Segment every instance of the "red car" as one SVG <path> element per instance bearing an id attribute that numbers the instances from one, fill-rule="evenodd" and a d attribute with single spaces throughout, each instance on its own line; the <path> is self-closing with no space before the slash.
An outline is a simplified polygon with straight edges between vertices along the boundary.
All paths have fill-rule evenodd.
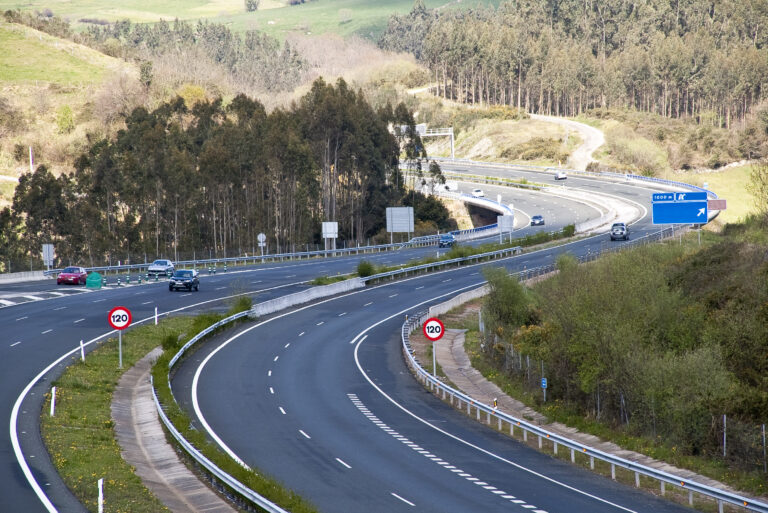
<path id="1" fill-rule="evenodd" d="M 82 285 L 86 284 L 87 274 L 86 270 L 81 267 L 66 267 L 57 277 L 57 285 L 66 284 L 78 284 Z"/>

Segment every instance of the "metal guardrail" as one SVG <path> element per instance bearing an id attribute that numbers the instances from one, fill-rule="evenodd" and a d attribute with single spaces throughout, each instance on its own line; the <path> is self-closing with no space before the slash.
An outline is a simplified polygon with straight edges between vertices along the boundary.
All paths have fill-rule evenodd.
<path id="1" fill-rule="evenodd" d="M 662 494 L 667 483 L 689 492 L 689 505 L 693 503 L 693 493 L 697 493 L 716 500 L 721 513 L 724 503 L 740 506 L 749 511 L 768 513 L 768 505 L 759 501 L 693 481 L 604 452 L 549 431 L 529 422 L 504 413 L 493 407 L 480 402 L 458 390 L 447 385 L 425 370 L 414 357 L 414 352 L 410 345 L 409 336 L 411 332 L 421 326 L 428 316 L 428 311 L 423 311 L 409 317 L 401 327 L 402 350 L 408 365 L 419 380 L 435 394 L 441 393 L 444 400 L 449 395 L 450 404 L 461 410 L 467 408 L 467 415 L 471 414 L 471 409 L 475 408 L 477 421 L 481 419 L 481 412 L 485 414 L 487 424 L 491 424 L 491 419 L 496 418 L 500 431 L 506 422 L 512 435 L 516 427 L 523 430 L 525 441 L 529 432 L 538 437 L 540 449 L 544 438 L 552 443 L 556 455 L 558 444 L 570 449 L 571 462 L 575 462 L 575 452 L 590 457 L 590 466 L 594 469 L 594 458 L 610 464 L 612 476 L 615 480 L 615 467 L 620 467 L 635 473 L 635 484 L 639 487 L 639 476 L 642 475 L 660 481 Z M 579 258 L 581 262 L 592 260 L 607 252 L 619 251 L 635 245 L 645 244 L 675 235 L 676 229 L 669 228 L 611 249 Z M 523 280 L 554 271 L 555 265 L 551 264 L 517 273 L 518 279 Z"/>
<path id="2" fill-rule="evenodd" d="M 152 384 L 152 392 L 155 405 L 162 422 L 180 446 L 200 465 L 213 476 L 241 496 L 269 513 L 290 513 L 244 485 L 217 466 L 185 439 L 168 418 L 163 409 L 159 401 L 154 388 L 154 384 Z"/>

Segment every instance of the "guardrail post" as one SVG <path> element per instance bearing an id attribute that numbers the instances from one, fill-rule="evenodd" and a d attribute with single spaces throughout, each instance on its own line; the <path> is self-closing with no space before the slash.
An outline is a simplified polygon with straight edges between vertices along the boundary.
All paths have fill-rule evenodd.
<path id="1" fill-rule="evenodd" d="M 541 435 L 538 435 L 538 448 L 541 449 L 542 449 L 542 439 Z"/>
<path id="2" fill-rule="evenodd" d="M 514 425 L 511 421 L 510 424 L 510 436 L 514 437 Z"/>
<path id="3" fill-rule="evenodd" d="M 476 407 L 476 417 L 479 422 L 480 419 L 480 408 L 478 407 Z"/>
<path id="4" fill-rule="evenodd" d="M 723 502 L 722 500 L 718 500 L 718 513 L 723 513 Z"/>
<path id="5" fill-rule="evenodd" d="M 498 417 L 498 430 L 501 431 L 502 429 L 502 421 L 501 417 Z"/>
<path id="6" fill-rule="evenodd" d="M 616 479 L 615 464 L 613 463 L 611 463 L 611 479 L 615 481 Z M 662 480 L 662 495 L 663 493 L 663 486 L 664 482 Z"/>
<path id="7" fill-rule="evenodd" d="M 553 449 L 554 455 L 557 455 L 558 453 L 558 443 L 555 441 L 553 441 Z"/>
<path id="8" fill-rule="evenodd" d="M 487 424 L 490 425 L 491 423 L 491 415 L 490 411 L 488 412 L 487 413 Z"/>
<path id="9" fill-rule="evenodd" d="M 523 428 L 523 438 L 524 442 L 527 442 L 528 434 L 528 433 L 527 429 Z"/>
<path id="10" fill-rule="evenodd" d="M 692 490 L 689 490 L 688 493 L 688 501 L 690 506 L 693 506 L 693 494 Z"/>
<path id="11" fill-rule="evenodd" d="M 640 476 L 638 472 L 635 472 L 635 485 L 638 489 L 640 486 Z"/>
<path id="12" fill-rule="evenodd" d="M 660 492 L 663 497 L 665 494 L 665 481 L 660 481 Z"/>
<path id="13" fill-rule="evenodd" d="M 590 456 L 590 467 L 593 471 L 594 469 L 594 457 L 592 456 Z"/>
<path id="14" fill-rule="evenodd" d="M 575 453 L 573 448 L 570 448 L 570 458 L 572 463 L 575 463 Z"/>

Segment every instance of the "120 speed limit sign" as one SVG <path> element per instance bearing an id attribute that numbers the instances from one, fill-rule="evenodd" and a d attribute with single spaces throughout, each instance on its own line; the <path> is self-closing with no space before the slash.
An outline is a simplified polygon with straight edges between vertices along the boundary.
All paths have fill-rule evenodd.
<path id="1" fill-rule="evenodd" d="M 426 338 L 433 342 L 439 340 L 443 336 L 445 329 L 443 323 L 439 319 L 435 318 L 430 318 L 424 323 L 423 328 L 423 332 Z"/>
<path id="2" fill-rule="evenodd" d="M 108 320 L 109 324 L 113 329 L 122 330 L 128 327 L 132 321 L 132 316 L 130 310 L 119 305 L 111 310 L 108 315 Z"/>

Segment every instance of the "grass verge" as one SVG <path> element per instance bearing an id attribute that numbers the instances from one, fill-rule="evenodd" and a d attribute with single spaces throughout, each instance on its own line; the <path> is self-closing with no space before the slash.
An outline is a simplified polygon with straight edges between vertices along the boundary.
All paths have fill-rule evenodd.
<path id="1" fill-rule="evenodd" d="M 189 430 L 190 420 L 178 407 L 170 395 L 167 379 L 167 363 L 181 345 L 197 333 L 224 317 L 218 314 L 202 314 L 195 317 L 180 316 L 163 320 L 158 326 L 150 325 L 134 328 L 123 335 L 123 369 L 118 369 L 117 340 L 112 337 L 86 356 L 85 363 L 74 357 L 64 374 L 52 384 L 57 387 L 55 417 L 49 415 L 51 393 L 48 393 L 41 417 L 41 431 L 53 463 L 66 484 L 89 511 L 97 512 L 97 480 L 103 477 L 107 511 L 128 511 L 135 513 L 169 511 L 143 484 L 130 465 L 122 459 L 120 447 L 116 440 L 111 415 L 112 395 L 122 374 L 155 347 L 162 346 L 165 351 L 153 369 L 156 386 L 170 417 L 183 434 L 223 469 L 238 478 L 248 486 L 293 512 L 308 513 L 317 511 L 301 498 L 274 480 L 245 471 L 206 440 L 202 433 Z M 229 315 L 251 308 L 250 298 L 242 296 L 231 304 Z"/>

